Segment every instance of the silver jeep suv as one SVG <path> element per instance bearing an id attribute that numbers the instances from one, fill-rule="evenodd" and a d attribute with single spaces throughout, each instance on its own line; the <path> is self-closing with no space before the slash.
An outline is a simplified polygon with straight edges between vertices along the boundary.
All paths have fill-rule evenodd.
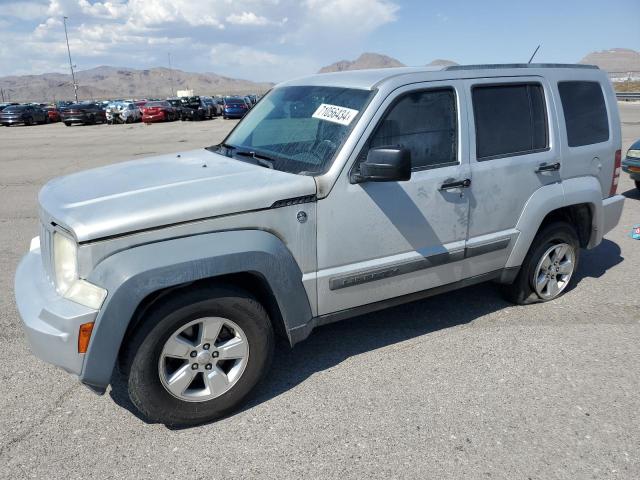
<path id="1" fill-rule="evenodd" d="M 52 180 L 39 192 L 41 231 L 16 272 L 16 299 L 34 354 L 78 376 L 80 381 L 99 393 L 104 393 L 117 366 L 124 374 L 131 400 L 147 419 L 172 425 L 189 425 L 218 418 L 237 408 L 267 371 L 274 349 L 274 334 L 285 336 L 292 345 L 305 339 L 316 326 L 490 279 L 502 283 L 509 298 L 519 304 L 553 300 L 571 288 L 582 248 L 594 248 L 619 221 L 624 199 L 615 193 L 620 169 L 621 134 L 616 100 L 606 74 L 594 67 L 573 65 L 486 65 L 439 68 L 402 68 L 317 75 L 280 84 L 268 93 L 220 144 L 204 149 L 117 164 Z"/>

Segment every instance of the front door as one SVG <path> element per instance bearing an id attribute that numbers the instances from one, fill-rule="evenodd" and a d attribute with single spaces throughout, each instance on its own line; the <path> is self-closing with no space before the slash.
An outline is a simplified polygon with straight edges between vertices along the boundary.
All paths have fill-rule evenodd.
<path id="1" fill-rule="evenodd" d="M 466 239 L 469 203 L 465 187 L 455 187 L 456 183 L 470 178 L 467 145 L 467 122 L 462 82 L 431 82 L 399 88 L 383 104 L 367 129 L 355 152 L 356 159 L 346 167 L 328 196 L 318 202 L 318 310 L 321 315 L 356 307 L 427 289 L 459 280 Z M 351 175 L 371 147 L 397 145 L 410 149 L 412 158 L 412 177 L 406 182 L 351 183 Z"/>

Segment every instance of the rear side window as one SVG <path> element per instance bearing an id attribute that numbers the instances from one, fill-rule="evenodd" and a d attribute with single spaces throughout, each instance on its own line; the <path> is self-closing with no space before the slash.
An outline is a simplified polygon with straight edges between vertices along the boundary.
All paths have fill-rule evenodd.
<path id="1" fill-rule="evenodd" d="M 455 94 L 452 89 L 444 89 L 413 92 L 401 97 L 386 114 L 372 137 L 369 147 L 392 146 L 398 145 L 411 151 L 412 168 L 417 169 L 448 165 L 457 163 L 457 120 Z"/>
<path id="2" fill-rule="evenodd" d="M 559 82 L 558 86 L 565 119 L 569 147 L 574 147 L 604 142 L 609 139 L 609 126 L 607 112 L 602 90 L 598 82 L 574 81 Z"/>
<path id="3" fill-rule="evenodd" d="M 478 86 L 473 88 L 472 94 L 476 134 L 476 155 L 478 160 L 483 160 L 530 153 L 544 150 L 548 148 L 548 129 L 543 90 L 541 84 L 506 84 L 502 85 Z"/>

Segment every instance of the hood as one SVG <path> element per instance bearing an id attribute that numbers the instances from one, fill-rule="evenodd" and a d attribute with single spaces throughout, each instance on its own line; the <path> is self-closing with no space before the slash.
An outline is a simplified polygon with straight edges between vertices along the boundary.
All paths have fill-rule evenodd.
<path id="1" fill-rule="evenodd" d="M 81 172 L 52 180 L 43 187 L 39 195 L 42 222 L 54 222 L 73 232 L 79 242 L 86 241 L 184 222 L 266 208 L 280 200 L 316 194 L 316 184 L 312 177 L 286 173 L 230 158 L 203 149 L 126 162 Z"/>

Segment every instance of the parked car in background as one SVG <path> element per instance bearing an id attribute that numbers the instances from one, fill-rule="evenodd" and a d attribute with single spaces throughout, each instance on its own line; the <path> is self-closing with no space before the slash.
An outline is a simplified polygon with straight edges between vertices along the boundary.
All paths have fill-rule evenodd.
<path id="1" fill-rule="evenodd" d="M 212 118 L 216 116 L 220 116 L 222 113 L 222 109 L 215 101 L 212 97 L 204 96 L 206 97 L 202 97 L 204 102 L 208 107 L 209 108 L 210 116 L 209 118 Z"/>
<path id="2" fill-rule="evenodd" d="M 179 119 L 182 120 L 184 115 L 184 105 L 182 99 L 178 98 L 170 98 L 166 100 L 172 105 L 175 110 L 177 114 Z"/>
<path id="3" fill-rule="evenodd" d="M 209 107 L 205 105 L 202 100 L 199 96 L 195 96 L 191 97 L 185 97 L 182 99 L 183 103 L 183 120 L 190 120 L 194 121 L 199 120 L 204 120 L 208 115 Z"/>
<path id="4" fill-rule="evenodd" d="M 631 146 L 627 152 L 626 157 L 622 162 L 622 170 L 630 175 L 631 179 L 634 180 L 636 188 L 640 191 L 640 139 L 633 144 Z"/>
<path id="5" fill-rule="evenodd" d="M 224 98 L 223 113 L 223 119 L 236 118 L 242 118 L 248 112 L 249 108 L 247 102 L 244 98 L 240 97 L 230 97 Z"/>
<path id="6" fill-rule="evenodd" d="M 5 103 L 0 103 L 0 111 L 2 111 L 4 109 L 9 106 L 19 105 L 19 103 L 13 102 L 7 102 Z"/>
<path id="7" fill-rule="evenodd" d="M 79 104 L 73 104 L 61 110 L 60 111 L 60 117 L 66 126 L 70 126 L 75 123 L 79 123 L 85 125 L 99 123 L 106 123 L 106 113 L 100 106 L 94 103 L 81 103 Z"/>
<path id="8" fill-rule="evenodd" d="M 108 105 L 105 113 L 107 122 L 111 124 L 126 123 L 133 123 L 141 120 L 142 114 L 139 108 L 132 102 L 121 102 L 113 102 Z"/>
<path id="9" fill-rule="evenodd" d="M 149 101 L 145 99 L 143 100 L 136 100 L 132 102 L 137 106 L 141 113 L 142 113 L 142 109 L 144 106 L 144 105 Z"/>
<path id="10" fill-rule="evenodd" d="M 28 105 L 11 105 L 0 111 L 0 123 L 5 126 L 17 124 L 32 125 L 38 123 L 46 123 L 48 117 L 44 111 L 40 106 Z"/>
<path id="11" fill-rule="evenodd" d="M 148 123 L 168 121 L 174 121 L 179 118 L 179 114 L 169 101 L 151 101 L 145 104 L 145 105 L 142 109 L 142 120 L 144 123 Z"/>
<path id="12" fill-rule="evenodd" d="M 59 110 L 54 106 L 45 106 L 44 109 L 47 115 L 47 121 L 51 123 L 59 122 L 61 118 L 60 117 Z"/>

